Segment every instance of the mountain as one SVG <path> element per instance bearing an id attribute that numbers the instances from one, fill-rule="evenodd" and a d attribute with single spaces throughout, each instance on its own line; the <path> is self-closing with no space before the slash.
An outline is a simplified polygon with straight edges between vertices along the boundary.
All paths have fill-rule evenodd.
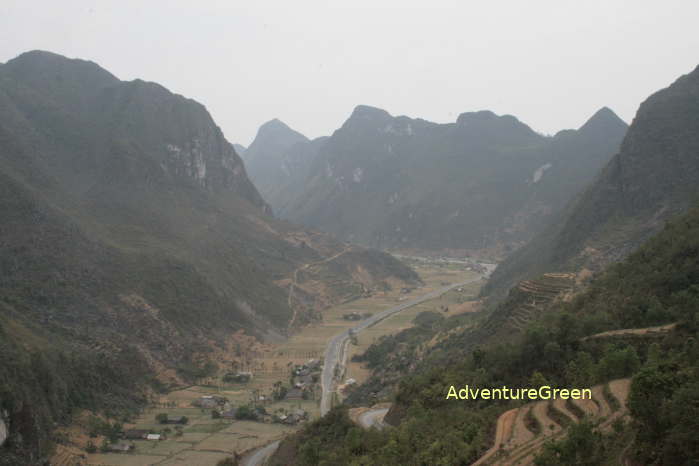
<path id="1" fill-rule="evenodd" d="M 276 339 L 317 316 L 325 306 L 393 285 L 417 280 L 415 273 L 388 255 L 337 242 L 334 238 L 274 219 L 268 205 L 248 178 L 243 163 L 204 107 L 195 101 L 173 94 L 158 84 L 141 81 L 124 82 L 92 62 L 70 59 L 47 52 L 33 51 L 0 65 L 0 232 L 0 340 L 5 357 L 0 359 L 0 419 L 9 420 L 10 436 L 4 448 L 37 463 L 50 446 L 49 433 L 55 422 L 65 422 L 75 409 L 109 410 L 112 415 L 143 402 L 149 382 L 155 389 L 194 380 L 216 370 L 214 354 L 227 353 L 242 330 L 261 339 Z M 333 275 L 326 279 L 317 268 L 332 261 Z M 299 279 L 294 272 L 302 266 L 307 272 Z M 291 287 L 297 299 L 289 299 Z"/>
<path id="2" fill-rule="evenodd" d="M 361 407 L 391 399 L 392 405 L 384 420 L 395 427 L 381 431 L 358 428 L 344 405 L 282 442 L 270 464 L 401 464 L 471 464 L 490 450 L 493 456 L 484 463 L 520 462 L 524 464 L 690 464 L 699 452 L 695 438 L 699 385 L 698 345 L 699 317 L 699 205 L 697 201 L 699 174 L 699 68 L 651 96 L 641 106 L 618 152 L 585 189 L 554 218 L 553 224 L 499 267 L 490 280 L 486 296 L 518 282 L 498 305 L 469 320 L 465 315 L 436 320 L 430 327 L 419 324 L 376 342 L 357 360 L 366 361 L 373 372 L 366 384 L 355 389 L 345 403 Z M 447 387 L 475 387 L 593 387 L 592 422 L 583 410 L 548 402 L 526 403 L 496 399 L 447 400 Z M 608 112 L 604 109 L 578 131 L 599 129 Z M 494 435 L 496 424 L 510 427 Z"/>
<path id="3" fill-rule="evenodd" d="M 556 222 L 533 241 L 503 262 L 494 272 L 485 293 L 504 290 L 523 277 L 555 271 L 601 270 L 609 263 L 619 260 L 635 249 L 646 239 L 661 229 L 666 219 L 684 211 L 699 195 L 699 67 L 690 73 L 681 77 L 670 86 L 653 94 L 642 103 L 624 139 L 618 154 L 613 157 L 589 187 L 561 213 Z"/>
<path id="4" fill-rule="evenodd" d="M 429 250 L 486 250 L 498 255 L 522 244 L 546 225 L 553 214 L 561 209 L 573 194 L 587 184 L 616 151 L 627 127 L 609 108 L 601 109 L 579 129 L 563 131 L 552 137 L 541 136 L 511 115 L 500 116 L 488 111 L 462 113 L 455 123 L 439 124 L 403 116 L 395 117 L 381 109 L 359 105 L 340 129 L 323 141 L 301 142 L 277 158 L 304 161 L 312 159 L 311 166 L 298 170 L 293 185 L 283 184 L 272 174 L 259 172 L 257 179 L 262 187 L 265 181 L 276 186 L 274 197 L 262 192 L 278 214 L 287 219 L 329 232 L 345 239 L 380 248 L 413 248 Z"/>
<path id="5" fill-rule="evenodd" d="M 293 173 L 296 161 L 286 155 L 286 152 L 296 145 L 309 143 L 309 139 L 277 119 L 274 119 L 265 123 L 260 127 L 254 140 L 242 155 L 251 178 L 266 199 L 277 187 L 281 183 Z"/>
<path id="6" fill-rule="evenodd" d="M 290 201 L 301 195 L 304 189 L 304 184 L 312 164 L 322 146 L 328 138 L 322 137 L 311 140 L 292 129 L 279 120 L 275 119 L 263 124 L 259 129 L 255 139 L 243 156 L 251 178 L 260 191 L 263 197 L 272 206 L 274 213 L 284 218 Z"/>

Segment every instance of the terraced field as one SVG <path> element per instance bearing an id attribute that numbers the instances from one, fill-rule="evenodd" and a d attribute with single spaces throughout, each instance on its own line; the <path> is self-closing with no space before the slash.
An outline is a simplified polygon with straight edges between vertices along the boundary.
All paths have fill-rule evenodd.
<path id="1" fill-rule="evenodd" d="M 489 451 L 471 466 L 494 465 L 509 466 L 533 464 L 534 458 L 546 441 L 559 438 L 566 433 L 563 424 L 580 422 L 579 412 L 595 421 L 602 430 L 610 429 L 613 421 L 627 414 L 626 405 L 631 379 L 619 379 L 592 388 L 592 400 L 574 400 L 575 409 L 571 409 L 566 401 L 559 399 L 533 402 L 506 412 L 499 417 L 496 428 L 495 443 Z M 532 417 L 538 425 L 539 429 L 532 429 L 531 424 L 526 421 Z M 610 404 L 610 396 L 615 401 Z"/>
<path id="2" fill-rule="evenodd" d="M 521 281 L 513 291 L 513 300 L 506 314 L 496 315 L 486 326 L 491 333 L 498 333 L 505 337 L 513 333 L 519 333 L 526 329 L 530 323 L 537 319 L 546 308 L 548 304 L 557 299 L 564 299 L 574 290 L 576 279 L 575 274 L 565 273 L 547 273 L 535 279 Z"/>

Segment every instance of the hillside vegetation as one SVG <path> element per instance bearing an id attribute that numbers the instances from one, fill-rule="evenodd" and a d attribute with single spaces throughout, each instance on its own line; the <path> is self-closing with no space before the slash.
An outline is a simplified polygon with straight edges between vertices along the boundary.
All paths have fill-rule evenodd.
<path id="1" fill-rule="evenodd" d="M 3 449 L 38 461 L 47 453 L 49 430 L 79 408 L 110 410 L 113 405 L 131 409 L 143 402 L 148 382 L 155 389 L 195 380 L 217 369 L 206 362 L 211 352 L 225 349 L 233 333 L 242 330 L 261 339 L 278 339 L 291 330 L 292 315 L 315 316 L 325 306 L 393 285 L 417 282 L 417 274 L 388 255 L 342 244 L 329 236 L 273 219 L 269 208 L 247 176 L 244 164 L 203 106 L 144 80 L 123 82 L 95 64 L 35 50 L 0 66 L 0 321 L 8 338 L 1 341 L 16 358 L 0 358 L 1 415 L 9 424 L 11 437 Z M 289 280 L 297 268 L 344 254 L 330 281 L 320 277 L 304 290 L 309 298 L 303 305 L 289 299 Z"/>
<path id="2" fill-rule="evenodd" d="M 696 440 L 699 398 L 699 210 L 695 203 L 699 124 L 699 68 L 646 100 L 631 126 L 619 152 L 585 191 L 559 215 L 560 223 L 549 228 L 495 271 L 484 294 L 505 296 L 491 303 L 479 320 L 472 324 L 440 322 L 427 332 L 422 325 L 376 343 L 362 356 L 375 370 L 365 389 L 361 388 L 350 399 L 353 404 L 374 404 L 376 392 L 394 403 L 383 420 L 395 427 L 379 431 L 363 430 L 348 421 L 345 405 L 336 408 L 332 418 L 324 419 L 286 441 L 275 456 L 276 464 L 470 464 L 488 454 L 481 464 L 597 465 L 636 464 L 693 464 L 699 456 L 699 444 Z M 467 384 L 472 387 L 593 387 L 595 406 L 530 404 L 509 400 L 446 400 L 449 386 L 461 387 Z M 621 413 L 583 420 L 585 411 Z M 496 427 L 512 416 L 513 428 L 507 435 Z M 629 389 L 619 390 L 617 379 L 630 379 Z M 496 439 L 506 442 L 501 452 Z"/>
<path id="3" fill-rule="evenodd" d="M 536 464 L 618 464 L 625 454 L 644 464 L 689 464 L 699 453 L 694 436 L 699 398 L 699 347 L 696 343 L 699 332 L 699 207 L 669 223 L 663 231 L 620 264 L 611 267 L 571 301 L 553 300 L 541 316 L 508 341 L 495 337 L 481 337 L 477 345 L 464 343 L 474 335 L 467 330 L 430 349 L 399 385 L 392 408 L 385 419 L 396 427 L 382 431 L 362 430 L 348 420 L 344 406 L 287 441 L 275 456 L 278 464 L 471 464 L 491 448 L 497 416 L 520 405 L 512 401 L 458 401 L 445 399 L 449 386 L 494 387 L 523 387 L 547 385 L 554 387 L 588 387 L 622 377 L 633 377 L 627 404 L 628 418 L 612 430 L 600 430 L 594 423 L 571 428 L 571 438 L 563 437 L 547 447 L 542 443 L 529 453 L 541 453 Z M 676 322 L 674 329 L 666 333 L 590 339 L 584 337 L 608 330 Z M 532 438 L 540 434 L 533 423 L 528 429 Z M 399 356 L 388 350 L 382 358 L 394 360 Z"/>

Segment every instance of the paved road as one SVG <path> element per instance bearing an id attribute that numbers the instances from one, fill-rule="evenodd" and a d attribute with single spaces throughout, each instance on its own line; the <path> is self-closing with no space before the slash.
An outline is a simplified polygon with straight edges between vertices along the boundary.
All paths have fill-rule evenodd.
<path id="1" fill-rule="evenodd" d="M 350 331 L 352 331 L 356 334 L 367 328 L 372 326 L 389 316 L 396 313 L 421 303 L 438 297 L 452 289 L 482 280 L 482 275 L 468 280 L 446 286 L 373 315 L 351 329 L 334 336 L 327 345 L 324 359 L 324 363 L 321 377 L 322 395 L 320 407 L 321 416 L 324 416 L 332 408 L 332 395 L 334 391 L 334 374 L 335 368 L 341 360 L 342 352 L 346 343 L 349 339 Z"/>
<path id="2" fill-rule="evenodd" d="M 342 349 L 349 339 L 349 330 L 333 336 L 326 348 L 324 363 L 321 378 L 322 393 L 321 406 L 321 416 L 325 415 L 331 408 L 332 393 L 334 389 L 334 368 L 339 363 Z M 479 281 L 485 276 L 489 275 L 495 267 L 495 264 L 482 264 L 487 268 L 487 274 L 454 284 L 446 286 L 424 295 L 378 313 L 363 321 L 351 330 L 357 333 L 373 325 L 391 315 L 428 300 L 436 298 L 452 289 Z M 240 466 L 260 466 L 275 452 L 279 445 L 279 440 L 254 450 L 243 458 Z M 369 416 L 364 422 L 378 426 L 383 424 L 383 418 L 386 414 L 387 410 L 372 410 L 364 414 Z M 375 424 L 380 419 L 381 424 Z M 360 424 L 363 422 L 360 416 Z M 377 412 L 385 411 L 381 414 Z"/>
<path id="3" fill-rule="evenodd" d="M 279 440 L 254 450 L 243 458 L 241 462 L 241 466 L 256 466 L 261 465 L 275 452 L 279 445 L 280 441 Z"/>
<path id="4" fill-rule="evenodd" d="M 388 408 L 383 408 L 379 409 L 373 409 L 365 412 L 361 414 L 358 418 L 358 422 L 362 428 L 368 429 L 373 426 L 378 429 L 382 429 L 385 425 L 383 421 L 385 416 L 389 410 Z"/>

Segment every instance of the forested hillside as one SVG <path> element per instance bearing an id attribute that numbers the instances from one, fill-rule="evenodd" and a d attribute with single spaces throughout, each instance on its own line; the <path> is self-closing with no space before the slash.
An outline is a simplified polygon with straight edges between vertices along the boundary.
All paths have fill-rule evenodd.
<path id="1" fill-rule="evenodd" d="M 275 339 L 288 332 L 293 314 L 296 325 L 313 318 L 322 307 L 394 285 L 417 281 L 415 273 L 388 255 L 340 243 L 334 238 L 273 219 L 269 208 L 247 176 L 244 165 L 204 107 L 154 83 L 121 81 L 95 64 L 35 50 L 0 65 L 0 307 L 3 353 L 17 356 L 0 358 L 1 415 L 9 426 L 11 435 L 3 449 L 37 461 L 47 452 L 50 429 L 68 418 L 75 408 L 129 409 L 143 402 L 147 381 L 156 389 L 193 380 L 217 368 L 207 363 L 208 353 L 225 347 L 234 332 L 242 330 L 261 339 Z M 290 281 L 298 267 L 336 259 L 341 262 L 330 278 L 316 277 L 312 284 L 298 284 L 304 291 L 304 302 L 289 300 Z"/>

